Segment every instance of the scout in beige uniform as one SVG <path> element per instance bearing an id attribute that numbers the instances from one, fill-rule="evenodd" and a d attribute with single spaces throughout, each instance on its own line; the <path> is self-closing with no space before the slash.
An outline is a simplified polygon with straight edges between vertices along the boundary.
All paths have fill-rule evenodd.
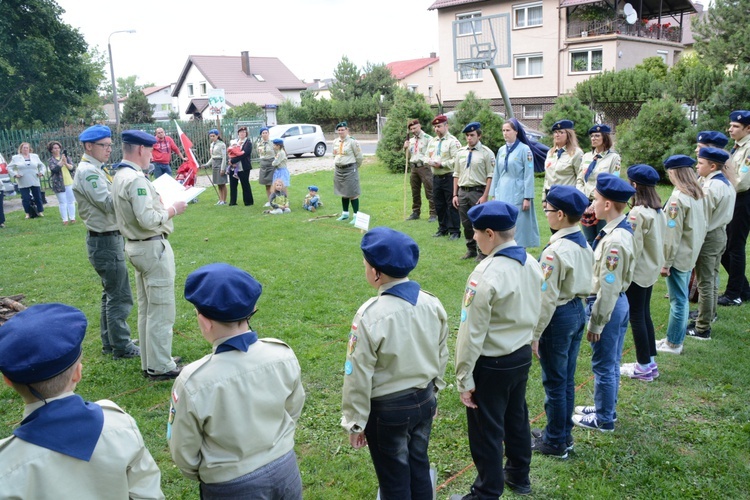
<path id="1" fill-rule="evenodd" d="M 266 189 L 267 200 L 263 207 L 270 207 L 269 201 L 272 189 L 274 169 L 272 163 L 275 157 L 274 147 L 269 138 L 269 130 L 267 126 L 260 129 L 260 136 L 256 143 L 256 148 L 260 163 L 259 184 L 264 185 Z"/>
<path id="2" fill-rule="evenodd" d="M 529 467 L 531 460 L 531 440 L 525 395 L 532 354 L 530 345 L 541 308 L 542 271 L 538 262 L 513 240 L 518 208 L 503 201 L 491 201 L 472 208 L 468 214 L 474 228 L 474 237 L 480 249 L 488 257 L 478 264 L 467 280 L 455 353 L 457 387 L 462 403 L 467 407 L 468 435 L 471 453 L 478 472 L 470 492 L 478 498 L 496 498 L 502 495 L 505 485 L 522 495 L 530 493 Z M 503 468 L 503 451 L 507 460 Z"/>
<path id="3" fill-rule="evenodd" d="M 544 404 L 547 417 L 547 425 L 544 431 L 533 431 L 532 451 L 565 459 L 573 445 L 572 430 L 572 417 L 575 404 L 575 373 L 579 349 L 585 326 L 585 315 L 583 301 L 590 294 L 594 261 L 593 252 L 587 243 L 578 225 L 578 221 L 589 204 L 589 199 L 574 186 L 552 186 L 547 196 L 546 216 L 551 228 L 556 230 L 541 255 L 540 261 L 545 280 L 541 287 L 542 293 L 541 314 L 534 330 L 532 348 L 539 358 L 542 371 L 542 381 L 546 395 Z"/>
<path id="4" fill-rule="evenodd" d="M 135 271 L 138 306 L 138 328 L 141 341 L 141 364 L 146 376 L 154 380 L 174 379 L 179 373 L 179 369 L 171 356 L 172 338 L 172 327 L 175 317 L 174 281 L 175 277 L 174 254 L 167 238 L 173 230 L 172 218 L 185 211 L 186 203 L 180 200 L 168 208 L 164 207 L 157 192 L 141 170 L 148 167 L 154 137 L 139 131 L 126 131 L 122 133 L 123 147 L 123 161 L 118 166 L 113 183 L 113 201 L 119 229 L 126 239 L 125 252 Z"/>
<path id="5" fill-rule="evenodd" d="M 706 234 L 697 259 L 695 268 L 699 292 L 698 315 L 694 324 L 688 326 L 687 336 L 708 341 L 711 337 L 711 323 L 715 315 L 717 302 L 716 283 L 719 273 L 721 256 L 726 246 L 726 227 L 733 217 L 736 193 L 728 177 L 724 175 L 725 167 L 730 157 L 726 150 L 710 147 L 700 148 L 698 155 L 697 169 L 704 194 L 706 216 L 708 221 Z"/>
<path id="6" fill-rule="evenodd" d="M 203 337 L 214 346 L 211 353 L 185 367 L 173 385 L 167 437 L 172 456 L 177 466 L 187 478 L 200 482 L 201 498 L 269 498 L 302 499 L 301 479 L 294 450 L 294 433 L 305 399 L 298 361 L 290 347 L 277 339 L 260 339 L 247 323 L 262 292 L 262 286 L 247 272 L 227 264 L 215 263 L 201 267 L 189 275 L 185 284 L 185 298 L 196 307 L 198 322 Z"/>
<path id="7" fill-rule="evenodd" d="M 545 163 L 545 174 L 543 186 L 543 203 L 546 198 L 546 194 L 552 185 L 575 185 L 580 171 L 583 152 L 578 146 L 578 141 L 574 129 L 574 123 L 569 120 L 561 120 L 552 125 L 551 129 L 553 134 L 553 147 L 549 149 Z"/>
<path id="8" fill-rule="evenodd" d="M 160 471 L 146 447 L 135 421 L 112 401 L 86 402 L 73 392 L 82 377 L 81 352 L 87 324 L 84 314 L 76 308 L 61 304 L 42 304 L 32 306 L 14 316 L 0 328 L 0 369 L 6 381 L 23 399 L 26 405 L 21 425 L 13 431 L 13 436 L 0 440 L 0 497 L 11 499 L 78 499 L 82 500 L 123 499 L 163 499 L 160 483 Z"/>
<path id="9" fill-rule="evenodd" d="M 349 135 L 347 123 L 343 121 L 336 126 L 338 137 L 333 141 L 334 169 L 334 194 L 342 197 L 342 214 L 337 220 L 349 220 L 349 205 L 351 200 L 353 216 L 349 224 L 354 224 L 359 207 L 359 198 L 361 190 L 358 170 L 363 161 L 363 155 L 359 143 Z"/>
<path id="10" fill-rule="evenodd" d="M 737 180 L 735 188 L 737 194 L 732 218 L 726 229 L 727 235 L 727 244 L 721 260 L 722 265 L 728 273 L 727 285 L 723 296 L 718 299 L 718 304 L 724 306 L 738 306 L 744 301 L 750 301 L 750 286 L 746 274 L 746 249 L 748 236 L 750 232 L 750 111 L 744 110 L 738 110 L 730 113 L 729 135 L 734 141 L 734 145 L 730 152 Z"/>
<path id="11" fill-rule="evenodd" d="M 112 146 L 110 129 L 102 125 L 95 125 L 84 130 L 79 137 L 85 150 L 73 181 L 73 190 L 79 209 L 79 213 L 87 229 L 86 242 L 89 261 L 101 279 L 102 289 L 100 315 L 100 325 L 102 345 L 102 353 L 106 355 L 112 354 L 116 358 L 132 358 L 140 355 L 140 349 L 130 341 L 131 331 L 127 321 L 133 305 L 133 299 L 124 252 L 124 241 L 117 224 L 111 192 L 111 180 L 102 167 L 109 158 Z"/>
<path id="12" fill-rule="evenodd" d="M 460 142 L 448 132 L 448 118 L 444 115 L 438 115 L 432 122 L 436 136 L 429 141 L 427 148 L 427 163 L 432 170 L 433 176 L 432 186 L 433 200 L 438 221 L 438 231 L 432 236 L 439 237 L 450 235 L 450 240 L 456 240 L 460 238 L 460 220 L 457 208 L 453 206 L 452 200 L 453 196 L 453 178 L 454 160 L 461 146 Z"/>
<path id="13" fill-rule="evenodd" d="M 495 155 L 489 148 L 480 143 L 480 139 L 482 134 L 480 122 L 471 122 L 463 129 L 468 145 L 458 150 L 454 161 L 453 182 L 453 194 L 452 205 L 458 210 L 466 242 L 467 252 L 460 258 L 465 259 L 476 258 L 477 262 L 484 257 L 473 237 L 474 233 L 471 221 L 468 216 L 468 212 L 472 207 L 486 202 L 489 198 L 490 189 L 495 165 Z"/>
<path id="14" fill-rule="evenodd" d="M 664 250 L 665 261 L 660 274 L 666 278 L 670 304 L 669 319 L 667 327 L 667 337 L 658 341 L 656 345 L 657 351 L 674 354 L 681 354 L 688 321 L 688 285 L 690 274 L 696 263 L 707 228 L 706 224 L 704 194 L 692 170 L 695 160 L 685 155 L 673 155 L 664 162 L 670 180 L 675 187 L 666 205 L 667 226 Z"/>
<path id="15" fill-rule="evenodd" d="M 593 246 L 595 261 L 593 272 L 592 295 L 587 301 L 588 327 L 587 338 L 592 346 L 592 370 L 595 378 L 594 393 L 594 405 L 575 407 L 574 424 L 587 429 L 609 432 L 614 431 L 614 422 L 616 418 L 616 406 L 620 375 L 620 361 L 629 318 L 629 307 L 625 292 L 630 284 L 635 266 L 632 230 L 623 212 L 635 191 L 627 182 L 614 175 L 603 173 L 598 176 L 596 190 L 594 194 L 594 208 L 596 218 L 608 222 L 595 240 Z"/>
<path id="16" fill-rule="evenodd" d="M 409 236 L 385 227 L 377 227 L 365 234 L 361 243 L 363 253 L 366 279 L 371 286 L 378 289 L 378 296 L 369 300 L 359 308 L 352 323 L 345 365 L 341 424 L 354 448 L 368 446 L 378 479 L 381 499 L 433 499 L 433 494 L 427 450 L 432 421 L 437 407 L 436 392 L 446 387 L 443 378 L 448 360 L 447 339 L 449 331 L 446 313 L 438 298 L 420 289 L 419 284 L 407 278 L 417 263 L 419 254 L 418 246 Z"/>
<path id="17" fill-rule="evenodd" d="M 429 218 L 428 222 L 435 222 L 437 218 L 434 204 L 433 193 L 433 174 L 427 162 L 427 147 L 429 142 L 432 138 L 421 129 L 421 125 L 418 119 L 413 119 L 408 124 L 408 128 L 411 135 L 404 145 L 404 149 L 408 151 L 409 163 L 411 168 L 410 181 L 412 197 L 412 213 L 406 220 L 416 220 L 420 218 L 422 202 L 421 195 L 421 188 L 423 185 L 426 198 L 427 196 L 429 207 Z"/>

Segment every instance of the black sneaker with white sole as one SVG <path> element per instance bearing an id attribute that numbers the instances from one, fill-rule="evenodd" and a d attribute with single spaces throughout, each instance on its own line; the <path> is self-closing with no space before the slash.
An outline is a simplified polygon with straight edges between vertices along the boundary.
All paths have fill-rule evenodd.
<path id="1" fill-rule="evenodd" d="M 718 305 L 723 306 L 738 306 L 742 305 L 742 299 L 738 297 L 739 298 L 731 299 L 725 295 L 720 296 L 717 301 Z"/>
<path id="2" fill-rule="evenodd" d="M 543 429 L 535 428 L 531 428 L 532 441 L 537 438 L 541 438 L 544 432 Z M 574 447 L 574 441 L 572 435 L 569 435 L 566 439 L 566 451 L 573 451 Z"/>
<path id="3" fill-rule="evenodd" d="M 700 340 L 711 340 L 711 331 L 710 327 L 708 330 L 701 332 L 694 327 L 692 328 L 688 328 L 686 334 L 687 337 L 694 338 Z"/>
<path id="4" fill-rule="evenodd" d="M 553 457 L 561 459 L 568 459 L 568 452 L 566 447 L 564 444 L 557 446 L 545 442 L 543 437 L 532 438 L 531 449 L 534 452 Z"/>

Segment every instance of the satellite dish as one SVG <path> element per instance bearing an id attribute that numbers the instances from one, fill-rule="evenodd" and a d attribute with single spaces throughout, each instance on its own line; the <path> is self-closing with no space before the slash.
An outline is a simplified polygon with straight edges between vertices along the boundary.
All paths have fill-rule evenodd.
<path id="1" fill-rule="evenodd" d="M 624 7 L 623 12 L 626 17 L 626 22 L 631 25 L 635 23 L 638 17 L 637 13 L 630 3 L 626 3 Z"/>

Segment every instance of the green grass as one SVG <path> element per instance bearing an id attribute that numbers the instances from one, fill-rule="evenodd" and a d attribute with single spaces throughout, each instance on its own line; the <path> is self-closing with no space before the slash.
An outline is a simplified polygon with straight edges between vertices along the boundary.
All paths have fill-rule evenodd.
<path id="1" fill-rule="evenodd" d="M 343 365 L 350 322 L 359 306 L 375 293 L 365 281 L 359 244 L 361 232 L 331 218 L 308 222 L 309 217 L 340 212 L 340 202 L 333 195 L 331 171 L 292 177 L 292 214 L 264 217 L 261 207 L 214 207 L 215 195 L 209 190 L 175 222 L 175 233 L 169 238 L 175 251 L 177 308 L 173 353 L 190 362 L 211 351 L 198 331 L 192 306 L 181 297 L 185 278 L 194 269 L 209 262 L 224 261 L 248 270 L 265 286 L 252 325 L 262 336 L 277 336 L 292 345 L 301 363 L 307 399 L 295 438 L 306 499 L 346 499 L 375 498 L 377 483 L 367 450 L 353 451 L 339 425 Z M 710 343 L 687 339 L 683 356 L 659 356 L 660 378 L 650 384 L 623 379 L 620 390 L 617 431 L 610 435 L 575 429 L 576 449 L 567 462 L 534 455 L 531 472 L 535 498 L 747 498 L 750 479 L 750 408 L 747 389 L 750 385 L 748 306 L 721 309 Z M 11 213 L 0 236 L 4 267 L 0 277 L 0 296 L 24 293 L 26 305 L 57 300 L 83 309 L 90 322 L 84 346 L 84 378 L 77 391 L 87 400 L 112 399 L 134 416 L 162 472 L 162 486 L 167 498 L 198 498 L 197 484 L 183 478 L 170 459 L 165 433 L 171 382 L 150 382 L 141 377 L 139 360 L 114 361 L 101 355 L 98 319 L 100 284 L 86 257 L 83 224 L 64 227 L 53 207 L 44 219 L 24 220 L 22 211 Z M 370 160 L 362 170 L 362 210 L 372 216 L 371 226 L 387 225 L 411 234 L 421 246 L 421 260 L 411 277 L 442 300 L 456 332 L 464 283 L 475 263 L 458 260 L 465 250 L 462 242 L 431 238 L 437 224 L 403 221 L 403 176 L 388 174 L 385 168 Z M 474 478 L 466 433 L 465 412 L 452 385 L 440 397 L 430 445 L 430 457 L 438 471 L 439 499 L 466 492 Z M 7 436 L 20 421 L 23 402 L 8 387 L 0 388 L 0 436 Z M 526 397 L 534 427 L 544 426 L 543 391 L 538 362 L 533 363 Z M 579 405 L 593 402 L 589 345 L 582 344 L 577 374 Z M 664 337 L 669 308 L 663 279 L 654 288 L 652 310 L 658 338 Z M 306 185 L 319 184 L 325 207 L 314 215 L 295 206 L 304 198 Z M 628 333 L 623 361 L 635 361 L 631 337 Z M 537 202 L 543 244 L 550 235 Z M 131 329 L 137 334 L 135 309 L 130 316 Z M 447 381 L 454 382 L 453 363 L 449 363 Z M 450 351 L 453 356 L 455 335 L 450 336 Z M 665 200 L 671 188 L 659 188 Z M 541 193 L 541 180 L 537 178 L 537 193 Z M 255 183 L 255 196 L 263 196 Z"/>

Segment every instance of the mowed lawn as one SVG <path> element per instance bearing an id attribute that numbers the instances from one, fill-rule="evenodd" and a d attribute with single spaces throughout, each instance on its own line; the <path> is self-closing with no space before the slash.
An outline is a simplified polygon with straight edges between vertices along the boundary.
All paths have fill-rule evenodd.
<path id="1" fill-rule="evenodd" d="M 209 189 L 175 221 L 175 232 L 169 239 L 175 251 L 177 311 L 172 352 L 190 363 L 211 351 L 197 328 L 194 309 L 182 296 L 186 275 L 201 265 L 222 260 L 251 272 L 265 287 L 251 326 L 262 336 L 278 337 L 291 345 L 300 360 L 307 399 L 295 438 L 306 499 L 375 499 L 377 483 L 367 450 L 353 451 L 339 425 L 343 366 L 350 323 L 358 307 L 376 292 L 364 280 L 359 230 L 332 218 L 309 219 L 341 212 L 340 200 L 333 196 L 331 171 L 292 177 L 292 214 L 263 216 L 261 206 L 215 206 L 216 194 Z M 750 304 L 721 310 L 709 343 L 686 338 L 683 356 L 659 355 L 660 378 L 651 383 L 621 380 L 616 431 L 610 434 L 574 429 L 575 450 L 567 461 L 534 455 L 531 471 L 534 498 L 746 498 L 750 497 L 750 333 Z M 49 208 L 44 219 L 24 220 L 23 212 L 10 213 L 0 238 L 3 267 L 0 273 L 0 296 L 26 294 L 25 305 L 59 301 L 82 308 L 90 322 L 84 346 L 84 377 L 77 390 L 87 400 L 112 399 L 137 420 L 148 447 L 162 470 L 162 486 L 167 498 L 198 498 L 198 484 L 183 478 L 171 460 L 165 435 L 171 382 L 150 382 L 141 376 L 139 360 L 114 361 L 102 355 L 99 334 L 100 281 L 86 258 L 84 225 L 62 226 L 57 208 Z M 432 237 L 438 224 L 426 222 L 427 202 L 421 220 L 407 222 L 404 201 L 403 175 L 392 175 L 372 157 L 361 170 L 362 185 L 361 210 L 371 215 L 371 227 L 385 225 L 408 233 L 420 244 L 420 262 L 411 277 L 442 300 L 451 320 L 450 350 L 452 359 L 465 281 L 476 263 L 458 259 L 465 251 L 464 242 Z M 449 387 L 441 394 L 430 445 L 430 458 L 438 472 L 438 498 L 467 493 L 475 475 L 466 437 L 466 416 L 454 386 L 454 368 L 451 360 L 446 377 Z M 22 417 L 22 400 L 4 384 L 0 391 L 0 436 L 8 436 Z M 526 394 L 533 427 L 544 427 L 544 398 L 539 365 L 534 361 Z M 579 358 L 577 404 L 593 404 L 590 345 L 583 342 Z M 658 339 L 664 337 L 669 310 L 664 281 L 660 278 L 653 292 L 652 311 Z M 318 184 L 325 206 L 315 214 L 300 209 L 309 184 Z M 537 179 L 536 207 L 544 245 L 550 236 L 540 205 L 541 179 Z M 628 332 L 623 361 L 636 360 Z M 137 312 L 134 308 L 129 321 L 135 337 Z M 659 191 L 665 201 L 672 186 L 661 186 Z M 253 183 L 256 200 L 262 198 L 262 188 Z M 529 251 L 538 257 L 540 247 Z"/>

